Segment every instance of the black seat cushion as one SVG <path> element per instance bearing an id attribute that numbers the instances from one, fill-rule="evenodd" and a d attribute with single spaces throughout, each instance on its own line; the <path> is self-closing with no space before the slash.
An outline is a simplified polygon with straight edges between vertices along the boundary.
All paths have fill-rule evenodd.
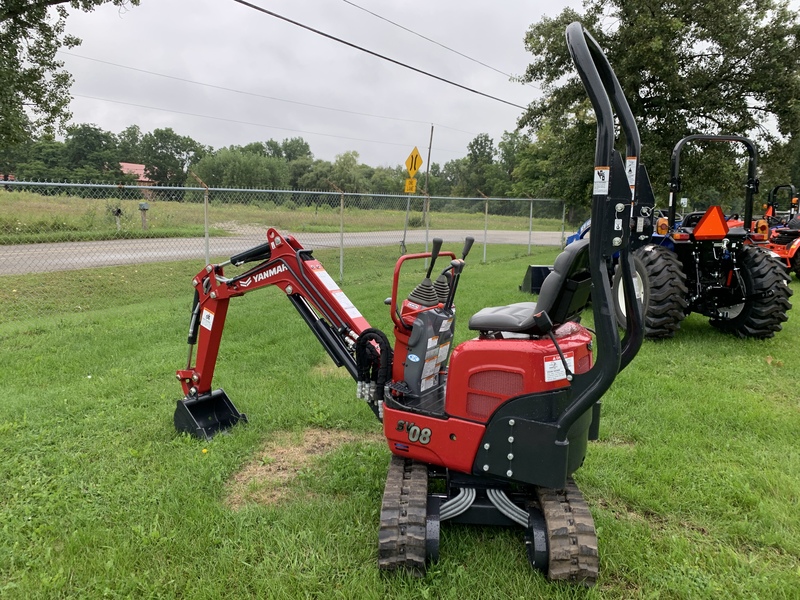
<path id="1" fill-rule="evenodd" d="M 537 335 L 544 333 L 538 330 L 533 316 L 544 310 L 550 317 L 555 327 L 573 318 L 582 311 L 588 301 L 591 284 L 589 269 L 589 239 L 584 239 L 571 244 L 556 258 L 552 272 L 544 280 L 537 303 L 523 302 L 497 307 L 486 307 L 471 317 L 469 324 L 469 329 L 486 332 L 499 331 Z"/>

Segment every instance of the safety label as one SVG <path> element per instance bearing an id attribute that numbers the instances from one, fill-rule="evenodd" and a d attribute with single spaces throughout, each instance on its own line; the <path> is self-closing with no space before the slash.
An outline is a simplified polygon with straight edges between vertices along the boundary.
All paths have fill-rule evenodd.
<path id="1" fill-rule="evenodd" d="M 566 372 L 560 356 L 557 354 L 544 357 L 544 373 L 546 382 L 551 382 L 566 379 Z M 574 372 L 574 352 L 570 351 L 563 354 L 570 372 Z"/>
<path id="2" fill-rule="evenodd" d="M 609 191 L 609 187 L 610 167 L 605 166 L 603 167 L 595 167 L 593 189 L 593 195 L 607 195 Z"/>
<path id="3" fill-rule="evenodd" d="M 355 307 L 348 297 L 341 290 L 332 292 L 332 294 L 339 303 L 349 317 L 354 318 L 361 317 L 362 315 L 359 310 Z"/>
<path id="4" fill-rule="evenodd" d="M 450 342 L 440 345 L 439 348 L 437 362 L 440 364 L 446 360 L 447 358 L 450 346 Z"/>
<path id="5" fill-rule="evenodd" d="M 328 290 L 338 290 L 339 286 L 334 280 L 326 271 L 322 270 L 315 270 L 314 273 L 318 277 Z"/>
<path id="6" fill-rule="evenodd" d="M 438 371 L 438 364 L 434 358 L 425 362 L 423 370 L 422 377 L 425 378 L 430 377 Z"/>
<path id="7" fill-rule="evenodd" d="M 438 372 L 428 377 L 421 379 L 421 384 L 420 388 L 422 392 L 423 392 L 435 386 L 438 382 Z"/>
<path id="8" fill-rule="evenodd" d="M 200 325 L 208 330 L 212 329 L 214 317 L 214 313 L 205 307 L 201 316 L 201 320 Z"/>
<path id="9" fill-rule="evenodd" d="M 633 187 L 635 183 L 636 176 L 637 162 L 637 157 L 626 157 L 626 175 L 630 186 Z"/>

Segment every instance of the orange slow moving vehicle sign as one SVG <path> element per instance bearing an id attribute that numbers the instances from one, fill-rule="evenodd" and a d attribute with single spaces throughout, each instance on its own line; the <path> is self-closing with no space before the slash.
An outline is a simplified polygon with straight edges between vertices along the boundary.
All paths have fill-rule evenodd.
<path id="1" fill-rule="evenodd" d="M 725 217 L 720 206 L 712 206 L 706 212 L 695 227 L 692 233 L 696 240 L 712 240 L 723 239 L 727 234 L 729 230 Z"/>

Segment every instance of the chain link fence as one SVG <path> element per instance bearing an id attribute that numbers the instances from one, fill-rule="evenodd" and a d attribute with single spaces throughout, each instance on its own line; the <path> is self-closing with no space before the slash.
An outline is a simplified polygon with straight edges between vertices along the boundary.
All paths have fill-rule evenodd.
<path id="1" fill-rule="evenodd" d="M 339 255 L 338 279 L 345 278 L 348 252 L 363 246 L 387 246 L 387 265 L 411 247 L 427 249 L 434 236 L 459 244 L 468 234 L 476 239 L 473 255 L 485 262 L 490 259 L 493 244 L 517 245 L 520 253 L 531 253 L 532 246 L 563 246 L 566 231 L 564 202 L 551 199 L 463 198 L 305 191 L 138 186 L 10 181 L 0 187 L 0 299 L 7 300 L 12 308 L 0 321 L 37 316 L 36 290 L 29 287 L 38 280 L 40 293 L 49 282 L 64 282 L 65 272 L 79 272 L 105 267 L 188 261 L 190 277 L 206 263 L 221 261 L 264 242 L 269 226 L 294 237 L 307 249 L 331 249 Z M 29 288 L 25 295 L 19 293 L 21 275 Z M 327 268 L 335 277 L 337 269 L 332 263 Z M 34 277 L 50 273 L 59 277 Z"/>

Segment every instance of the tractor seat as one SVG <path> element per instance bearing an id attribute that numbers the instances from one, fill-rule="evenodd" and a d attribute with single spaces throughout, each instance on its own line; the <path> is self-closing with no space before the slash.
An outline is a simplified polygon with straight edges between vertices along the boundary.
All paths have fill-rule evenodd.
<path id="1" fill-rule="evenodd" d="M 547 313 L 554 328 L 573 319 L 582 312 L 588 302 L 591 290 L 591 277 L 589 269 L 589 239 L 583 239 L 571 244 L 556 258 L 552 272 L 544 280 L 537 302 L 521 302 L 504 306 L 483 308 L 469 319 L 469 329 L 485 333 L 492 332 L 505 332 L 530 335 L 542 335 L 546 333 L 538 328 L 534 316 L 543 311 Z"/>
<path id="2" fill-rule="evenodd" d="M 788 245 L 795 241 L 800 235 L 800 229 L 793 229 L 786 227 L 774 229 L 771 237 L 770 242 L 777 245 Z"/>

